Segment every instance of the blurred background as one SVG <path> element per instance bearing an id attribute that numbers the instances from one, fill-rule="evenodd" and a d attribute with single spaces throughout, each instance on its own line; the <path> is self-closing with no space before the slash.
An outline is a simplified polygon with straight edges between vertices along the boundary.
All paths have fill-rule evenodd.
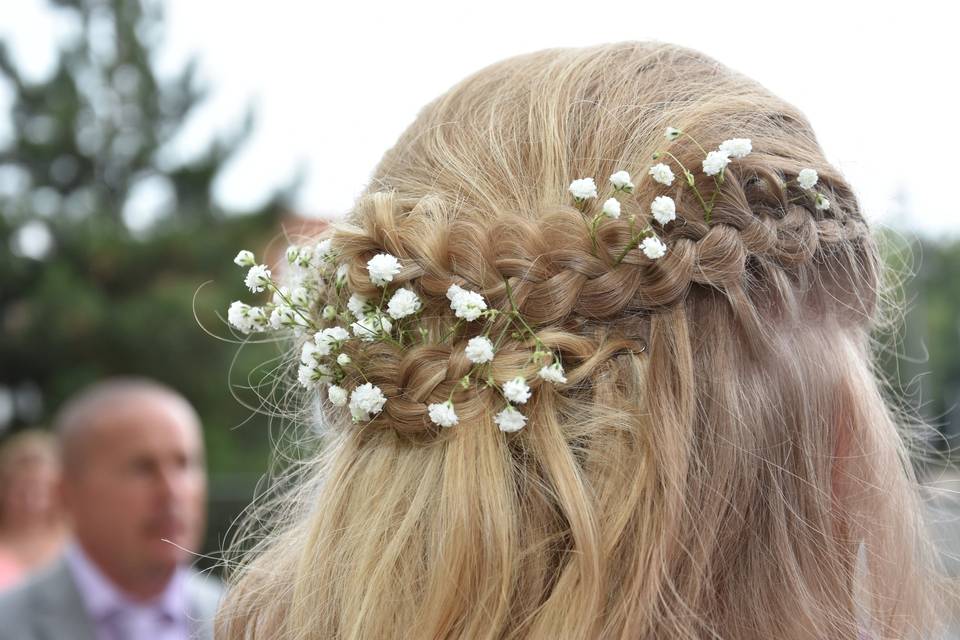
<path id="1" fill-rule="evenodd" d="M 350 208 L 379 158 L 425 104 L 467 74 L 505 57 L 537 49 L 631 39 L 658 39 L 697 48 L 758 80 L 802 109 L 812 121 L 827 155 L 854 183 L 867 217 L 883 231 L 888 258 L 906 277 L 897 293 L 908 311 L 894 334 L 884 338 L 883 374 L 891 384 L 891 399 L 934 426 L 929 439 L 942 461 L 921 466 L 927 475 L 943 480 L 960 427 L 960 211 L 951 184 L 960 134 L 949 80 L 960 57 L 946 6 L 912 2 L 908 10 L 871 6 L 868 20 L 853 6 L 812 2 L 799 6 L 762 3 L 667 3 L 663 6 L 490 2 L 461 7 L 448 3 L 360 3 L 348 6 L 278 0 L 271 3 L 173 0 L 2 0 L 0 12 L 0 439 L 31 427 L 45 427 L 64 399 L 85 385 L 110 374 L 142 374 L 182 390 L 202 416 L 210 476 L 210 517 L 205 551 L 221 550 L 231 522 L 249 502 L 269 460 L 269 446 L 278 426 L 256 409 L 256 388 L 278 348 L 268 344 L 237 346 L 222 318 L 231 300 L 251 298 L 232 259 L 240 247 L 263 252 L 286 248 L 285 236 L 315 231 Z"/>

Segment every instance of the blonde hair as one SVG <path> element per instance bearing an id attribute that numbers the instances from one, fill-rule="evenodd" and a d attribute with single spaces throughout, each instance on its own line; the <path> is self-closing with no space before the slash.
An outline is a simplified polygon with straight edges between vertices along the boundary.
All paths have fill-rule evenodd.
<path id="1" fill-rule="evenodd" d="M 468 77 L 426 107 L 377 166 L 370 187 L 333 235 L 349 268 L 350 287 L 363 295 L 379 293 L 364 277 L 365 260 L 378 251 L 391 252 L 406 264 L 396 281 L 416 290 L 425 303 L 424 318 L 449 316 L 444 290 L 452 281 L 483 293 L 492 305 L 506 309 L 505 276 L 524 316 L 544 341 L 562 351 L 571 388 L 540 385 L 525 408 L 530 422 L 517 434 L 500 433 L 492 421 L 498 397 L 481 392 L 457 401 L 460 425 L 441 431 L 424 419 L 426 403 L 443 401 L 464 370 L 462 343 L 375 352 L 364 372 L 389 398 L 384 412 L 360 429 L 321 413 L 324 447 L 305 467 L 299 482 L 271 505 L 271 517 L 236 573 L 217 622 L 220 638 L 306 638 L 559 638 L 856 638 L 859 627 L 885 638 L 925 637 L 937 621 L 938 594 L 948 589 L 925 531 L 911 451 L 919 446 L 886 402 L 873 367 L 871 331 L 884 323 L 885 280 L 880 255 L 851 187 L 827 161 L 804 114 L 754 82 L 698 52 L 669 44 L 628 42 L 586 48 L 546 50 L 505 60 Z M 680 127 L 709 149 L 731 136 L 751 138 L 754 152 L 730 165 L 709 224 L 682 177 L 672 190 L 679 218 L 660 230 L 669 250 L 656 263 L 635 251 L 615 267 L 612 259 L 629 239 L 624 221 L 602 225 L 595 256 L 583 214 L 571 205 L 567 187 L 572 179 L 630 169 L 638 188 L 623 212 L 646 216 L 651 198 L 665 191 L 645 174 L 668 126 Z M 820 211 L 795 185 L 799 170 L 814 167 L 831 208 Z M 493 373 L 500 380 L 523 372 L 529 346 L 499 350 Z M 669 149 L 710 188 L 699 167 L 703 152 L 683 137 Z"/>

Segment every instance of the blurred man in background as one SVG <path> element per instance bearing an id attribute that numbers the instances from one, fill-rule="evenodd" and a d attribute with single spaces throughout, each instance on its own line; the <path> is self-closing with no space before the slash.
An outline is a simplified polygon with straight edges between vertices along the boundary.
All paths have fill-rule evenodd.
<path id="1" fill-rule="evenodd" d="M 55 422 L 63 453 L 62 500 L 75 534 L 61 560 L 19 588 L 0 598 L 0 640 L 74 639 L 79 640 L 165 640 L 212 637 L 211 622 L 221 592 L 218 584 L 186 567 L 190 550 L 197 550 L 205 523 L 206 479 L 199 419 L 190 404 L 175 391 L 151 381 L 139 379 L 112 379 L 94 385 L 66 403 Z"/>

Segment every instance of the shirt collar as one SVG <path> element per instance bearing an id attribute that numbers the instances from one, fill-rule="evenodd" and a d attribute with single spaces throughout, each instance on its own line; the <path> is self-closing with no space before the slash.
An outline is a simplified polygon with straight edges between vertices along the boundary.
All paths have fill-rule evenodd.
<path id="1" fill-rule="evenodd" d="M 142 602 L 133 599 L 115 585 L 96 565 L 84 550 L 79 542 L 73 541 L 67 546 L 65 557 L 89 612 L 94 619 L 99 620 L 114 613 L 117 609 L 144 608 L 153 609 L 175 620 L 186 620 L 188 616 L 184 587 L 185 576 L 182 568 L 178 567 L 162 593 L 150 601 Z"/>

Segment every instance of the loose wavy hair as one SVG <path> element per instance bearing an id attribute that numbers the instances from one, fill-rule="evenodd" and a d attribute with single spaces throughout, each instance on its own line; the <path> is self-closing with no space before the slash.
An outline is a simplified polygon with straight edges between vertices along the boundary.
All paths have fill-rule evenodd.
<path id="1" fill-rule="evenodd" d="M 506 278 L 521 313 L 545 344 L 562 353 L 569 386 L 538 384 L 521 341 L 500 348 L 492 370 L 498 381 L 525 374 L 535 388 L 521 432 L 501 433 L 491 419 L 502 402 L 489 389 L 456 396 L 460 424 L 443 430 L 426 419 L 426 404 L 444 400 L 470 366 L 462 352 L 468 332 L 445 343 L 398 350 L 386 344 L 370 345 L 365 373 L 389 398 L 383 412 L 361 427 L 326 406 L 310 426 L 323 434 L 322 448 L 301 465 L 299 474 L 240 537 L 246 544 L 217 623 L 220 638 L 344 639 L 429 638 L 514 639 L 660 638 L 685 639 L 856 638 L 860 629 L 884 638 L 927 637 L 937 623 L 940 594 L 950 591 L 926 532 L 912 455 L 921 447 L 917 425 L 901 424 L 877 377 L 873 333 L 896 315 L 875 235 L 866 224 L 851 184 L 828 162 L 804 114 L 754 81 L 694 50 L 658 42 L 626 42 L 586 48 L 545 50 L 504 60 L 471 75 L 425 107 L 375 169 L 370 186 L 330 235 L 347 265 L 350 288 L 364 296 L 380 294 L 366 276 L 365 261 L 381 250 L 400 257 L 405 269 L 394 279 L 421 296 L 424 323 L 434 335 L 453 322 L 444 292 L 452 282 L 482 293 L 494 308 L 507 309 Z M 626 215 L 646 216 L 651 199 L 665 190 L 645 175 L 667 126 L 679 127 L 708 148 L 732 137 L 751 138 L 754 152 L 728 166 L 709 223 L 683 179 L 667 190 L 676 201 L 677 219 L 658 230 L 669 248 L 656 262 L 634 250 L 616 266 L 613 260 L 629 240 Z M 620 220 L 601 225 L 595 254 L 583 213 L 573 206 L 566 188 L 574 178 L 607 175 L 629 169 L 638 185 Z M 814 168 L 830 209 L 817 209 L 795 181 L 799 171 Z M 684 136 L 669 149 L 687 167 L 698 168 L 704 153 Z M 712 194 L 713 182 L 695 170 L 700 191 Z"/>

